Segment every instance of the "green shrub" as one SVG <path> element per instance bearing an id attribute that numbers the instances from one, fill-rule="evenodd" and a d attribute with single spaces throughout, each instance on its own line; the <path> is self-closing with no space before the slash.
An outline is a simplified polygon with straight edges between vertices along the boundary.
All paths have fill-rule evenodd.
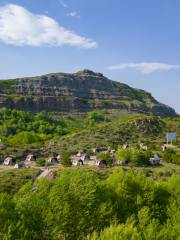
<path id="1" fill-rule="evenodd" d="M 113 162 L 113 161 L 112 157 L 110 153 L 100 153 L 97 155 L 97 159 L 100 160 L 104 160 L 108 163 L 107 164 L 111 165 Z"/>
<path id="2" fill-rule="evenodd" d="M 172 149 L 168 149 L 164 152 L 163 156 L 162 156 L 164 161 L 177 164 L 180 164 L 180 157 L 176 151 Z"/>
<path id="3" fill-rule="evenodd" d="M 70 153 L 67 151 L 63 151 L 61 154 L 61 164 L 66 167 L 68 167 L 72 165 L 72 163 L 70 157 Z"/>
<path id="4" fill-rule="evenodd" d="M 38 166 L 45 166 L 46 164 L 46 159 L 44 158 L 37 158 L 36 162 Z"/>
<path id="5" fill-rule="evenodd" d="M 151 151 L 144 151 L 133 148 L 130 148 L 124 149 L 121 148 L 117 150 L 116 155 L 116 160 L 124 162 L 127 162 L 133 165 L 138 166 L 145 166 L 150 165 L 150 161 L 149 160 L 152 155 L 153 155 Z"/>

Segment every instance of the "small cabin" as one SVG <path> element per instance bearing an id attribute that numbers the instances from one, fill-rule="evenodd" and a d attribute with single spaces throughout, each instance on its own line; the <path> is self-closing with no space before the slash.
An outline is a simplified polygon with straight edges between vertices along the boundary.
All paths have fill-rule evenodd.
<path id="1" fill-rule="evenodd" d="M 81 150 L 77 152 L 79 153 L 76 154 L 77 157 L 81 157 L 85 154 L 84 151 Z"/>
<path id="2" fill-rule="evenodd" d="M 123 147 L 121 148 L 125 149 L 129 148 L 129 144 L 123 144 Z"/>
<path id="3" fill-rule="evenodd" d="M 96 166 L 101 167 L 107 167 L 107 162 L 104 160 L 97 160 L 95 163 Z"/>
<path id="4" fill-rule="evenodd" d="M 86 161 L 90 160 L 90 156 L 87 154 L 83 154 L 80 159 L 80 160 L 85 161 Z"/>
<path id="5" fill-rule="evenodd" d="M 4 163 L 3 164 L 7 166 L 14 166 L 15 164 L 15 160 L 11 157 L 7 157 L 4 161 Z"/>
<path id="6" fill-rule="evenodd" d="M 153 158 L 150 158 L 150 162 L 152 165 L 156 165 L 160 163 L 160 157 L 159 157 L 156 155 L 155 154 Z"/>
<path id="7" fill-rule="evenodd" d="M 14 167 L 15 168 L 17 169 L 25 167 L 25 164 L 22 162 L 18 163 L 16 163 Z"/>
<path id="8" fill-rule="evenodd" d="M 83 164 L 83 160 L 73 160 L 72 162 L 72 166 L 83 166 L 84 162 Z"/>
<path id="9" fill-rule="evenodd" d="M 140 145 L 140 149 L 145 150 L 149 149 L 148 148 L 145 144 L 141 143 L 140 143 L 139 147 Z"/>
<path id="10" fill-rule="evenodd" d="M 51 157 L 48 159 L 48 163 L 53 164 L 58 164 L 59 161 L 58 161 L 57 157 Z"/>
<path id="11" fill-rule="evenodd" d="M 37 157 L 35 156 L 37 155 L 31 154 L 27 156 L 26 159 L 27 162 L 32 162 L 36 161 Z"/>
<path id="12" fill-rule="evenodd" d="M 164 145 L 160 148 L 162 148 L 162 151 L 166 151 L 167 150 L 167 146 L 165 145 Z"/>

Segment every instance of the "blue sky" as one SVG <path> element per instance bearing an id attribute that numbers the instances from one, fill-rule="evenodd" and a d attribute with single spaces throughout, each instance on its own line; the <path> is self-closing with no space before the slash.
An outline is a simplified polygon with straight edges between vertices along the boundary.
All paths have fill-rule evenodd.
<path id="1" fill-rule="evenodd" d="M 133 87 L 145 89 L 160 101 L 174 107 L 179 114 L 180 112 L 180 31 L 179 25 L 180 21 L 180 0 L 91 0 L 91 1 L 79 0 L 0 0 L 0 78 L 2 79 L 25 76 L 30 76 L 53 72 L 74 72 L 86 68 L 102 73 L 111 79 L 120 81 L 128 84 Z"/>

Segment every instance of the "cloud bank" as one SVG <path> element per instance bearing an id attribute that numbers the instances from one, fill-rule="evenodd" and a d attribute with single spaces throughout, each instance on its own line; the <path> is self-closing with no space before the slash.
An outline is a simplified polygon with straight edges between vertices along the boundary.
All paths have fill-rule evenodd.
<path id="1" fill-rule="evenodd" d="M 108 67 L 109 70 L 118 70 L 129 69 L 134 69 L 141 72 L 141 73 L 146 74 L 150 74 L 156 71 L 166 71 L 176 69 L 180 69 L 180 65 L 175 65 L 163 63 L 151 62 L 144 62 L 142 63 L 125 63 L 117 65 L 113 65 Z"/>
<path id="2" fill-rule="evenodd" d="M 93 48 L 97 47 L 97 43 L 90 39 L 79 35 L 60 26 L 58 22 L 51 18 L 45 15 L 40 15 L 34 14 L 29 11 L 23 7 L 18 5 L 12 4 L 7 4 L 7 5 L 0 7 L 0 42 L 3 42 L 7 44 L 11 44 L 19 46 L 40 46 L 44 45 L 55 46 L 69 45 L 84 48 Z"/>

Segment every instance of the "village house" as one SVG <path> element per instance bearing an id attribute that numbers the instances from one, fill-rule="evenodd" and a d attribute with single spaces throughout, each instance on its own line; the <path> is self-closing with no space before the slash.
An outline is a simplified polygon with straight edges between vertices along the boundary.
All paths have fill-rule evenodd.
<path id="1" fill-rule="evenodd" d="M 15 160 L 11 157 L 7 157 L 4 161 L 4 163 L 3 164 L 7 166 L 14 166 L 15 164 Z"/>
<path id="2" fill-rule="evenodd" d="M 160 163 L 160 157 L 157 157 L 159 156 L 155 154 L 153 158 L 150 158 L 150 162 L 152 165 L 156 165 Z"/>
<path id="3" fill-rule="evenodd" d="M 121 148 L 125 149 L 129 148 L 129 144 L 123 144 L 123 147 Z"/>
<path id="4" fill-rule="evenodd" d="M 72 160 L 72 166 L 83 166 L 84 164 L 82 160 Z"/>
<path id="5" fill-rule="evenodd" d="M 139 144 L 141 150 L 147 150 L 148 148 L 145 144 L 141 143 L 140 142 L 140 146 Z"/>
<path id="6" fill-rule="evenodd" d="M 82 162 L 90 160 L 90 156 L 89 155 L 85 153 L 86 154 L 82 154 L 80 158 L 80 160 L 84 161 Z"/>
<path id="7" fill-rule="evenodd" d="M 95 165 L 102 168 L 105 167 L 107 167 L 107 162 L 104 160 L 96 160 Z"/>
<path id="8" fill-rule="evenodd" d="M 162 152 L 163 151 L 167 150 L 167 146 L 165 144 L 160 148 L 162 148 Z"/>
<path id="9" fill-rule="evenodd" d="M 51 157 L 48 159 L 48 163 L 52 164 L 55 165 L 53 164 L 58 164 L 59 162 L 57 158 L 58 157 Z"/>
<path id="10" fill-rule="evenodd" d="M 19 162 L 21 163 L 16 163 L 14 167 L 14 168 L 19 169 L 20 168 L 24 168 L 25 166 L 24 162 Z"/>
<path id="11" fill-rule="evenodd" d="M 105 152 L 109 150 L 110 150 L 110 148 L 104 147 L 100 147 L 98 148 L 93 148 L 92 151 L 94 155 L 95 155 L 101 152 Z"/>
<path id="12" fill-rule="evenodd" d="M 80 157 L 85 154 L 83 150 L 82 150 L 78 151 L 79 152 L 75 155 L 78 157 Z"/>
<path id="13" fill-rule="evenodd" d="M 35 156 L 37 155 L 31 154 L 27 156 L 25 161 L 29 162 L 36 161 L 37 157 Z"/>

